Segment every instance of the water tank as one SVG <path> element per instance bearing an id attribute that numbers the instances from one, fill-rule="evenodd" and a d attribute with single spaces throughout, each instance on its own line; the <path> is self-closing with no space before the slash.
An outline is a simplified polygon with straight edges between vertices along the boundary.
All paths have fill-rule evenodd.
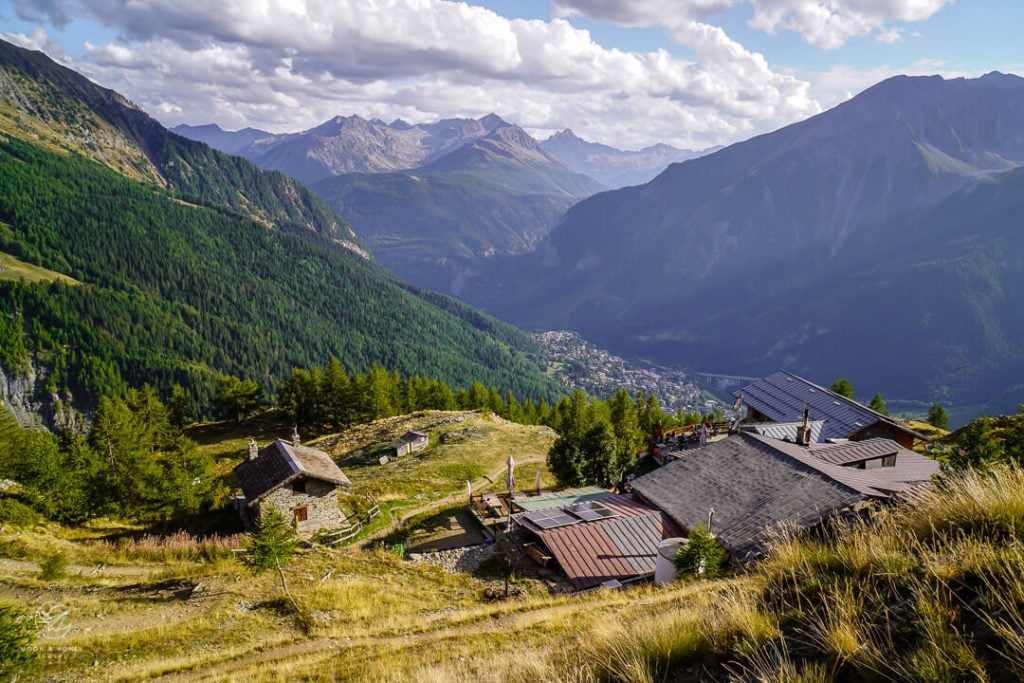
<path id="1" fill-rule="evenodd" d="M 679 537 L 665 539 L 660 542 L 656 559 L 655 575 L 654 580 L 655 585 L 665 585 L 673 582 L 676 577 L 675 555 L 680 548 L 688 543 L 688 539 Z"/>

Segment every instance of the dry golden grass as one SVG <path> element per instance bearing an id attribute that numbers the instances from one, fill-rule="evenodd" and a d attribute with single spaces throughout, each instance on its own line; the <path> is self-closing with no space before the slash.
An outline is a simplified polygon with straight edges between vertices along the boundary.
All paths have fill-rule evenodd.
<path id="1" fill-rule="evenodd" d="M 281 600 L 274 576 L 251 577 L 232 559 L 179 560 L 202 555 L 182 549 L 189 539 L 177 539 L 173 556 L 126 554 L 97 540 L 107 529 L 64 530 L 54 527 L 0 533 L 0 591 L 38 617 L 43 627 L 36 645 L 42 667 L 27 680 L 138 680 L 285 681 L 289 680 L 657 682 L 711 680 L 774 681 L 885 680 L 960 681 L 1024 676 L 1024 559 L 1020 520 L 1024 514 L 1024 472 L 1001 466 L 986 474 L 961 474 L 911 505 L 882 512 L 868 525 L 833 528 L 831 536 L 816 540 L 783 532 L 767 559 L 742 576 L 729 579 L 570 596 L 548 594 L 541 585 L 528 583 L 525 597 L 505 602 L 486 602 L 481 580 L 406 561 L 384 551 L 307 551 L 286 569 L 298 609 Z M 59 546 L 73 562 L 65 577 L 42 581 L 38 562 Z"/>

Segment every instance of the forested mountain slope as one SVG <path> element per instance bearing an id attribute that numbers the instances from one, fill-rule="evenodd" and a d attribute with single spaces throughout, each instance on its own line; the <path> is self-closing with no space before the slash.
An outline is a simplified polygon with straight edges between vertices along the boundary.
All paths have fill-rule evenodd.
<path id="1" fill-rule="evenodd" d="M 297 182 L 279 173 L 267 173 L 243 159 L 230 156 L 170 132 L 119 93 L 98 86 L 76 72 L 59 65 L 40 52 L 26 50 L 0 40 L 0 130 L 54 150 L 75 151 L 135 179 L 158 183 L 182 199 L 231 208 L 279 229 L 317 232 L 338 241 L 341 245 L 361 251 L 347 225 Z"/>
<path id="2" fill-rule="evenodd" d="M 454 300 L 407 285 L 355 252 L 348 226 L 296 182 L 172 134 L 110 92 L 101 89 L 41 56 L 4 44 L 0 52 L 3 74 L 19 88 L 3 91 L 8 120 L 22 123 L 0 136 L 0 250 L 24 261 L 75 278 L 81 286 L 0 280 L 0 361 L 8 371 L 21 369 L 29 359 L 49 370 L 46 391 L 71 390 L 80 400 L 149 381 L 165 391 L 173 381 L 190 386 L 201 399 L 208 397 L 213 375 L 224 372 L 255 379 L 271 389 L 293 368 L 318 364 L 335 354 L 351 370 L 364 370 L 374 361 L 408 374 L 429 374 L 460 386 L 476 379 L 526 396 L 550 393 L 552 386 L 528 356 L 538 348 L 529 337 Z M 138 173 L 123 175 L 125 158 L 135 162 Z"/>

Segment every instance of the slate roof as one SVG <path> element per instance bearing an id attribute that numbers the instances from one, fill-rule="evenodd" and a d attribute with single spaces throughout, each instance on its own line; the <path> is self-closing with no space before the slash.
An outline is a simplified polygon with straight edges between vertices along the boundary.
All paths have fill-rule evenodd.
<path id="1" fill-rule="evenodd" d="M 764 444 L 801 462 L 825 475 L 850 487 L 867 496 L 878 497 L 887 497 L 890 493 L 928 482 L 940 467 L 938 462 L 903 447 L 888 439 L 875 438 L 862 442 L 846 442 L 838 444 L 813 444 L 807 449 L 797 444 L 773 440 L 765 437 L 754 436 Z M 866 470 L 840 465 L 894 454 L 896 458 L 894 466 Z"/>
<path id="2" fill-rule="evenodd" d="M 429 439 L 429 434 L 425 432 L 413 430 L 409 430 L 395 441 L 390 444 L 391 447 L 397 447 L 407 443 L 415 443 L 418 441 Z"/>
<path id="3" fill-rule="evenodd" d="M 786 371 L 781 370 L 773 374 L 753 382 L 733 394 L 738 397 L 742 394 L 745 403 L 775 422 L 784 423 L 801 422 L 805 405 L 809 410 L 811 419 L 825 421 L 821 439 L 846 438 L 877 422 L 883 422 L 918 439 L 927 439 L 922 435 L 907 428 L 886 416 L 817 384 Z"/>
<path id="4" fill-rule="evenodd" d="M 683 457 L 632 481 L 633 490 L 644 500 L 660 508 L 682 527 L 688 529 L 706 521 L 710 509 L 715 511 L 712 529 L 722 544 L 741 560 L 763 553 L 769 530 L 783 523 L 807 528 L 864 499 L 888 497 L 892 492 L 905 490 L 928 480 L 938 467 L 937 463 L 884 439 L 858 443 L 825 445 L 808 448 L 750 433 L 741 434 L 686 453 Z M 897 467 L 866 470 L 840 466 L 819 456 L 819 451 L 839 459 L 852 452 L 854 446 L 858 455 L 897 448 Z"/>
<path id="5" fill-rule="evenodd" d="M 236 478 L 245 495 L 247 506 L 253 506 L 268 494 L 300 477 L 316 479 L 342 486 L 350 487 L 351 483 L 328 455 L 320 450 L 301 445 L 297 447 L 282 439 L 278 439 L 266 448 L 254 459 L 244 461 L 234 468 Z"/>
<path id="6" fill-rule="evenodd" d="M 679 529 L 657 508 L 623 495 L 610 494 L 600 499 L 601 504 L 615 511 L 618 516 L 594 522 L 582 522 L 573 525 L 544 530 L 530 524 L 528 520 L 518 517 L 517 521 L 535 533 L 556 560 L 575 589 L 587 589 L 613 579 L 624 581 L 654 575 L 658 546 L 663 538 L 678 535 Z"/>
<path id="7" fill-rule="evenodd" d="M 402 442 L 404 441 L 411 442 L 416 441 L 421 439 L 425 439 L 429 438 L 429 434 L 425 432 L 413 430 L 409 430 L 403 435 L 399 438 L 398 442 Z"/>

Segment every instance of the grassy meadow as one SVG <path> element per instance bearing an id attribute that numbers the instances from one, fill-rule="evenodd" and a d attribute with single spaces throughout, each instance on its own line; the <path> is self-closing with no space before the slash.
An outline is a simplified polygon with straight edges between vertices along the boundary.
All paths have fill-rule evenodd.
<path id="1" fill-rule="evenodd" d="M 21 280 L 27 282 L 47 282 L 60 281 L 66 284 L 73 285 L 81 284 L 76 280 L 66 275 L 24 262 L 7 253 L 0 252 L 0 280 Z M 4 227 L 0 223 L 0 230 Z"/>
<path id="2" fill-rule="evenodd" d="M 371 522 L 355 541 L 383 535 L 409 519 L 421 519 L 435 511 L 461 504 L 465 497 L 466 479 L 472 480 L 474 493 L 503 487 L 506 460 L 510 454 L 516 459 L 516 481 L 521 489 L 533 486 L 540 468 L 542 487 L 554 486 L 554 481 L 545 464 L 547 452 L 557 435 L 547 427 L 516 424 L 489 413 L 466 411 L 423 411 L 408 415 L 386 418 L 355 427 L 342 433 L 304 437 L 303 443 L 323 450 L 333 456 L 353 485 L 351 491 L 341 496 L 341 507 L 352 518 L 367 508 L 367 494 L 381 505 L 382 514 Z M 255 438 L 261 448 L 278 438 L 290 439 L 291 427 L 279 414 L 271 413 L 240 426 L 223 423 L 198 426 L 188 434 L 216 459 L 218 474 L 231 484 L 231 469 L 248 455 L 248 438 Z M 381 465 L 379 459 L 387 445 L 409 430 L 427 430 L 431 435 L 428 449 Z"/>

